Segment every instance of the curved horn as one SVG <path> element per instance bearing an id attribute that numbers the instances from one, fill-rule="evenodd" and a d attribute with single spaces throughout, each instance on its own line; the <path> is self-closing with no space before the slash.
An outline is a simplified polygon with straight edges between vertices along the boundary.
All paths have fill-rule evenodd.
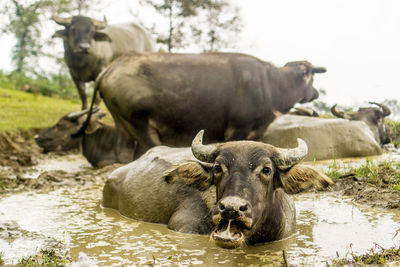
<path id="1" fill-rule="evenodd" d="M 57 24 L 67 27 L 71 24 L 72 19 L 71 17 L 69 18 L 64 18 L 54 15 L 52 16 L 52 20 L 54 20 Z"/>
<path id="2" fill-rule="evenodd" d="M 298 111 L 301 114 L 303 114 L 307 116 L 318 116 L 318 114 L 313 110 L 305 108 L 299 107 L 295 107 L 294 109 Z"/>
<path id="3" fill-rule="evenodd" d="M 218 149 L 218 145 L 214 144 L 207 145 L 203 145 L 203 140 L 204 130 L 200 130 L 195 137 L 192 142 L 191 148 L 193 154 L 197 159 L 201 161 L 210 163 L 214 161 L 217 155 Z"/>
<path id="4" fill-rule="evenodd" d="M 312 66 L 312 71 L 313 75 L 315 73 L 324 73 L 328 70 L 324 67 L 318 67 Z"/>
<path id="5" fill-rule="evenodd" d="M 345 118 L 345 113 L 337 110 L 336 109 L 337 104 L 335 104 L 335 105 L 331 107 L 331 113 L 335 116 L 341 118 Z"/>
<path id="6" fill-rule="evenodd" d="M 107 21 L 105 17 L 104 16 L 104 20 L 102 21 L 94 19 L 91 19 L 94 26 L 95 26 L 96 30 L 99 30 L 104 29 L 107 25 Z"/>
<path id="7" fill-rule="evenodd" d="M 275 147 L 275 149 L 277 153 L 278 154 L 272 158 L 279 169 L 287 169 L 291 167 L 300 161 L 306 156 L 308 152 L 308 148 L 307 145 L 303 139 L 297 138 L 298 145 L 296 148 L 288 149 L 279 148 Z"/>
<path id="8" fill-rule="evenodd" d="M 89 108 L 86 109 L 81 111 L 73 112 L 69 113 L 67 116 L 67 118 L 73 120 L 78 118 L 82 116 L 87 114 L 90 110 Z M 98 107 L 97 107 L 93 110 L 93 113 L 97 112 L 101 109 Z"/>
<path id="9" fill-rule="evenodd" d="M 378 103 L 374 102 L 369 102 L 370 104 L 374 104 L 382 108 L 383 116 L 385 117 L 390 115 L 391 113 L 391 111 L 389 107 L 383 104 Z"/>

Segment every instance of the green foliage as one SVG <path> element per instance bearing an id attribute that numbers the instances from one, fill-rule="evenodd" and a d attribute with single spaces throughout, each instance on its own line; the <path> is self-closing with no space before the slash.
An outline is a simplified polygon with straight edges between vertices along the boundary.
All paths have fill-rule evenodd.
<path id="1" fill-rule="evenodd" d="M 13 34 L 17 41 L 12 52 L 12 60 L 16 66 L 15 71 L 19 73 L 30 71 L 28 67 L 28 60 L 31 58 L 36 58 L 45 54 L 42 51 L 43 45 L 43 41 L 41 37 L 42 33 L 42 23 L 48 19 L 45 15 L 49 16 L 51 12 L 61 12 L 69 9 L 70 0 L 59 0 L 55 1 L 51 0 L 37 0 L 28 2 L 24 2 L 15 0 L 6 0 L 2 7 L 0 13 L 6 17 L 5 23 L 0 26 L 0 30 L 4 33 Z"/>
<path id="2" fill-rule="evenodd" d="M 3 256 L 4 258 L 4 253 L 2 252 L 0 252 L 0 265 L 1 267 L 4 263 Z"/>
<path id="3" fill-rule="evenodd" d="M 196 17 L 196 22 L 191 25 L 192 34 L 198 45 L 201 46 L 203 51 L 216 51 L 222 48 L 234 48 L 238 35 L 241 31 L 243 27 L 240 15 L 239 9 L 233 5 L 231 1 L 221 0 L 209 0 L 206 4 L 206 8 L 200 11 L 200 16 Z"/>
<path id="4" fill-rule="evenodd" d="M 241 31 L 242 27 L 239 15 L 238 9 L 233 7 L 231 2 L 224 0 L 140 0 L 142 4 L 153 7 L 159 14 L 167 20 L 168 26 L 168 31 L 159 31 L 157 26 L 150 27 L 158 36 L 157 42 L 165 46 L 168 52 L 186 47 L 194 47 L 209 51 L 214 51 L 220 48 L 232 48 L 237 39 L 237 34 Z"/>
<path id="5" fill-rule="evenodd" d="M 0 71 L 0 87 L 4 88 L 11 89 L 21 90 L 37 94 L 41 94 L 47 96 L 59 96 L 59 97 L 72 99 L 73 98 L 77 98 L 77 91 L 75 86 L 72 80 L 68 74 L 61 73 L 57 74 L 49 74 L 49 78 L 39 75 L 35 78 L 29 77 L 23 74 L 24 73 L 12 72 L 11 74 L 7 75 Z"/>
<path id="6" fill-rule="evenodd" d="M 58 256 L 56 254 L 54 250 L 41 250 L 41 252 L 37 255 L 26 258 L 22 258 L 20 261 L 16 266 L 33 267 L 42 266 L 46 267 L 61 266 L 66 266 L 69 261 Z"/>
<path id="7" fill-rule="evenodd" d="M 340 172 L 338 165 L 337 167 L 337 162 L 335 157 L 334 156 L 333 161 L 328 167 L 328 172 L 326 174 L 332 179 L 336 179 L 342 176 L 342 172 Z"/>
<path id="8" fill-rule="evenodd" d="M 389 126 L 389 131 L 391 142 L 392 142 L 394 146 L 398 148 L 400 143 L 400 122 L 387 119 L 385 119 L 385 123 Z"/>
<path id="9" fill-rule="evenodd" d="M 347 256 L 343 258 L 333 259 L 330 263 L 326 262 L 327 266 L 354 266 L 377 265 L 382 265 L 388 262 L 393 261 L 400 261 L 400 252 L 399 248 L 394 247 L 387 249 L 382 247 L 375 243 L 375 247 L 371 248 L 369 252 L 365 254 L 361 255 L 356 255 L 351 250 L 350 255 L 350 260 Z"/>

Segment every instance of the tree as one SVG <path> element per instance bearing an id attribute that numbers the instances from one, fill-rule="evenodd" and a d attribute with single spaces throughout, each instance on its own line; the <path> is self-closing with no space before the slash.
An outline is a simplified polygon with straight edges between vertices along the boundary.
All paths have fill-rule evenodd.
<path id="1" fill-rule="evenodd" d="M 0 13 L 5 16 L 8 23 L 1 26 L 2 33 L 13 34 L 17 41 L 12 52 L 12 60 L 16 66 L 15 72 L 22 73 L 27 71 L 27 60 L 31 57 L 37 57 L 44 54 L 42 52 L 43 42 L 41 36 L 42 28 L 42 24 L 47 14 L 52 11 L 61 12 L 67 10 L 71 0 L 59 0 L 55 1 L 49 0 L 39 0 L 26 2 L 15 0 L 8 0 Z"/>
<path id="2" fill-rule="evenodd" d="M 191 27 L 192 33 L 198 45 L 201 46 L 203 51 L 215 51 L 224 48 L 233 48 L 238 35 L 241 31 L 243 27 L 238 8 L 232 5 L 231 2 L 224 0 L 209 0 L 206 5 L 206 7 L 199 18 L 201 20 L 197 23 L 194 23 Z"/>
<path id="3" fill-rule="evenodd" d="M 142 4 L 151 6 L 159 13 L 168 20 L 168 27 L 167 34 L 159 34 L 158 42 L 167 45 L 168 52 L 172 52 L 173 48 L 181 48 L 184 44 L 185 39 L 185 35 L 187 35 L 187 31 L 185 34 L 185 18 L 197 15 L 199 9 L 205 8 L 208 1 L 206 0 L 141 0 Z"/>

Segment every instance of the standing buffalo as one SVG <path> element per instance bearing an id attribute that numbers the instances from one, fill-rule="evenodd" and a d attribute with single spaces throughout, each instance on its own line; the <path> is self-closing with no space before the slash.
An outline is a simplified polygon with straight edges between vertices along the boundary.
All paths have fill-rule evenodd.
<path id="1" fill-rule="evenodd" d="M 210 234 L 213 241 L 220 247 L 233 248 L 245 244 L 254 244 L 277 240 L 290 236 L 295 232 L 296 214 L 294 202 L 287 193 L 294 193 L 310 187 L 322 187 L 333 183 L 330 179 L 309 166 L 296 165 L 307 153 L 307 146 L 300 138 L 298 148 L 283 149 L 255 141 L 236 141 L 207 145 L 202 145 L 203 131 L 194 138 L 191 148 L 171 148 L 163 146 L 154 147 L 137 160 L 114 171 L 106 183 L 103 192 L 103 206 L 119 210 L 122 215 L 144 221 L 167 224 L 170 229 L 181 232 L 199 234 Z"/>
<path id="2" fill-rule="evenodd" d="M 336 105 L 332 107 L 332 113 L 342 118 L 340 119 L 316 118 L 312 117 L 292 115 L 286 114 L 276 119 L 268 128 L 261 141 L 280 147 L 290 147 L 297 143 L 297 138 L 301 138 L 307 142 L 309 150 L 306 160 L 319 160 L 349 157 L 356 157 L 378 155 L 382 153 L 381 145 L 390 142 L 386 127 L 383 121 L 383 117 L 390 115 L 390 109 L 384 105 L 378 104 L 381 108 L 361 108 L 356 112 L 351 112 L 345 113 L 336 110 Z"/>
<path id="3" fill-rule="evenodd" d="M 141 155 L 151 147 L 162 144 L 172 146 L 190 146 L 191 139 L 201 128 L 208 132 L 207 141 L 214 142 L 249 139 L 256 140 L 262 136 L 266 128 L 274 119 L 277 113 L 287 113 L 297 102 L 304 103 L 318 98 L 318 92 L 313 86 L 313 74 L 326 72 L 325 68 L 312 66 L 308 61 L 291 62 L 280 68 L 251 56 L 242 54 L 226 53 L 183 54 L 131 54 L 123 56 L 113 62 L 99 77 L 96 82 L 96 90 L 100 91 L 103 100 L 117 122 L 122 124 L 128 132 L 138 143 L 137 155 Z"/>
<path id="4" fill-rule="evenodd" d="M 155 44 L 149 33 L 145 31 L 142 27 L 136 24 L 123 25 L 115 26 L 109 25 L 104 21 L 100 21 L 86 17 L 80 16 L 75 16 L 71 18 L 61 18 L 53 15 L 53 20 L 57 23 L 65 27 L 65 29 L 57 31 L 52 37 L 61 37 L 64 41 L 64 56 L 73 80 L 78 90 L 82 103 L 82 109 L 88 108 L 87 99 L 85 91 L 85 82 L 94 81 L 102 70 L 114 59 L 129 51 L 137 51 L 141 52 L 146 51 L 150 52 L 155 50 Z"/>
<path id="5" fill-rule="evenodd" d="M 72 149 L 81 149 L 83 154 L 92 166 L 99 167 L 115 163 L 127 163 L 132 161 L 133 159 L 136 142 L 130 138 L 127 134 L 122 131 L 117 131 L 115 127 L 104 124 L 99 120 L 106 115 L 97 108 L 93 112 L 89 125 L 86 127 L 85 134 L 77 137 L 72 136 L 81 128 L 87 117 L 88 109 L 77 112 L 71 112 L 63 116 L 55 125 L 35 136 L 36 143 L 42 148 L 44 152 L 59 151 L 66 151 Z"/>

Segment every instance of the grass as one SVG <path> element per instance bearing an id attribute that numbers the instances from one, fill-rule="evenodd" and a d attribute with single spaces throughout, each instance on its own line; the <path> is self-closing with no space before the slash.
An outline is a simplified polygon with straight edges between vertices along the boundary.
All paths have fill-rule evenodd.
<path id="1" fill-rule="evenodd" d="M 55 251 L 51 250 L 42 250 L 39 254 L 25 258 L 22 258 L 17 265 L 17 266 L 30 267 L 34 267 L 41 266 L 45 267 L 62 266 L 66 266 L 69 261 L 60 257 L 56 255 Z"/>
<path id="2" fill-rule="evenodd" d="M 395 162 L 389 161 L 376 164 L 370 159 L 366 158 L 365 164 L 360 165 L 359 167 L 343 168 L 339 168 L 335 158 L 328 168 L 327 175 L 334 180 L 338 179 L 343 176 L 350 174 L 363 178 L 366 182 L 382 188 L 389 188 L 400 192 L 400 162 Z"/>
<path id="3" fill-rule="evenodd" d="M 382 266 L 388 262 L 395 261 L 400 261 L 400 248 L 394 247 L 387 249 L 382 247 L 377 244 L 367 253 L 362 255 L 357 255 L 352 252 L 348 253 L 344 258 L 332 259 L 331 264 L 327 263 L 327 266 L 364 266 L 368 265 L 377 266 L 375 265 Z"/>
<path id="4" fill-rule="evenodd" d="M 400 141 L 400 122 L 398 122 L 390 120 L 386 119 L 388 120 L 385 120 L 386 123 L 389 127 L 390 131 L 390 135 L 392 142 L 395 147 L 399 147 Z"/>
<path id="5" fill-rule="evenodd" d="M 81 107 L 79 99 L 70 100 L 43 96 L 43 95 L 28 93 L 18 90 L 0 88 L 0 133 L 4 132 L 13 133 L 35 129 L 47 128 L 55 124 L 60 117 L 71 111 L 79 111 Z M 106 121 L 110 122 L 112 116 L 108 115 Z M 104 111 L 107 109 L 103 106 L 102 110 Z"/>

